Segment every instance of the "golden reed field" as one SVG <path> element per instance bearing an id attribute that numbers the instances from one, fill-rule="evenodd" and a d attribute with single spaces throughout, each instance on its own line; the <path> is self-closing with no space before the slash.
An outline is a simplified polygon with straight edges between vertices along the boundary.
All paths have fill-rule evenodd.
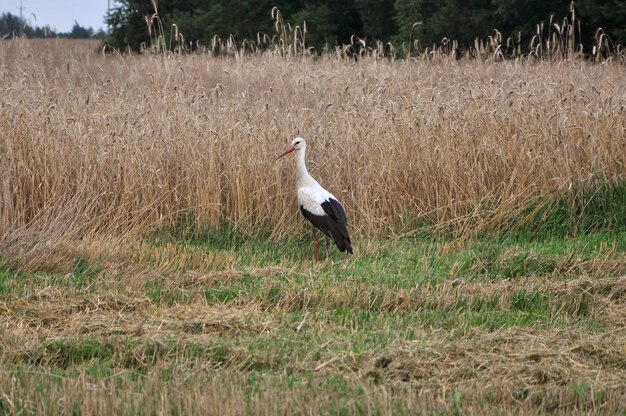
<path id="1" fill-rule="evenodd" d="M 81 240 L 96 236 L 142 235 L 187 216 L 198 229 L 228 225 L 253 233 L 260 228 L 271 230 L 272 236 L 284 236 L 302 227 L 295 205 L 292 163 L 274 159 L 290 139 L 299 135 L 309 140 L 308 162 L 310 171 L 345 204 L 353 234 L 383 236 L 409 231 L 419 222 L 451 227 L 455 233 L 505 225 L 543 197 L 581 185 L 624 178 L 626 159 L 626 79 L 622 64 L 590 64 L 582 61 L 481 63 L 442 59 L 437 62 L 364 59 L 357 62 L 330 58 L 283 58 L 276 56 L 218 58 L 202 55 L 101 56 L 94 42 L 14 40 L 0 43 L 2 105 L 0 142 L 2 182 L 0 197 L 0 236 L 4 249 L 31 250 L 32 245 Z"/>

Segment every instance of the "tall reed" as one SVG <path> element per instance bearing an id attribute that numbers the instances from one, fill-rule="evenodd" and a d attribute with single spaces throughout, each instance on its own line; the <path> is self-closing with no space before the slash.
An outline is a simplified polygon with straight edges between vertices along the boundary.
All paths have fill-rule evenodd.
<path id="1" fill-rule="evenodd" d="M 626 161 L 626 77 L 618 64 L 595 65 L 579 61 L 511 61 L 495 63 L 452 59 L 392 61 L 365 56 L 356 63 L 328 55 L 321 59 L 271 54 L 218 58 L 209 54 L 128 56 L 95 54 L 93 43 L 17 39 L 0 43 L 1 80 L 0 147 L 1 160 L 0 234 L 5 251 L 53 241 L 72 241 L 92 235 L 140 235 L 189 217 L 198 228 L 230 226 L 251 234 L 267 228 L 275 238 L 302 228 L 295 204 L 293 163 L 288 159 L 275 163 L 275 156 L 290 139 L 299 134 L 309 141 L 308 163 L 314 176 L 344 202 L 354 233 L 384 236 L 410 230 L 422 223 L 440 224 L 459 234 L 506 225 L 519 219 L 518 214 L 547 196 L 563 191 L 574 185 L 624 180 Z"/>

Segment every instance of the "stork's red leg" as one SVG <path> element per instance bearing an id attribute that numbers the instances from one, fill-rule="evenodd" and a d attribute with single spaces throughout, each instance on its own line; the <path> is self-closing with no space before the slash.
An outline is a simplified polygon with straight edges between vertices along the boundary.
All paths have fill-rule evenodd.
<path id="1" fill-rule="evenodd" d="M 314 258 L 316 264 L 318 261 L 318 241 L 316 235 L 316 231 L 314 227 L 312 227 L 312 231 L 314 247 Z"/>

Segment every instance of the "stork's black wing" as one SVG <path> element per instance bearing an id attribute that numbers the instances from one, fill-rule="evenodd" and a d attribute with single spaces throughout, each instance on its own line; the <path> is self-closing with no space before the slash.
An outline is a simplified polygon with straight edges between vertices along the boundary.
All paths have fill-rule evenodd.
<path id="1" fill-rule="evenodd" d="M 332 197 L 320 204 L 327 215 L 315 215 L 308 211 L 302 206 L 299 206 L 303 216 L 326 235 L 332 238 L 340 251 L 345 252 L 353 253 L 351 242 L 347 228 L 347 221 L 345 211 L 340 203 Z"/>

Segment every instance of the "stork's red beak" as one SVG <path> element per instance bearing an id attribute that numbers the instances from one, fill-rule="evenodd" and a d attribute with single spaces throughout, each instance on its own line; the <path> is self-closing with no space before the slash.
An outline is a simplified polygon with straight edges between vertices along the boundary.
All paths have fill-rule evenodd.
<path id="1" fill-rule="evenodd" d="M 277 157 L 277 160 L 286 155 L 294 151 L 295 149 L 296 148 L 292 145 L 289 145 L 285 151 Z"/>

